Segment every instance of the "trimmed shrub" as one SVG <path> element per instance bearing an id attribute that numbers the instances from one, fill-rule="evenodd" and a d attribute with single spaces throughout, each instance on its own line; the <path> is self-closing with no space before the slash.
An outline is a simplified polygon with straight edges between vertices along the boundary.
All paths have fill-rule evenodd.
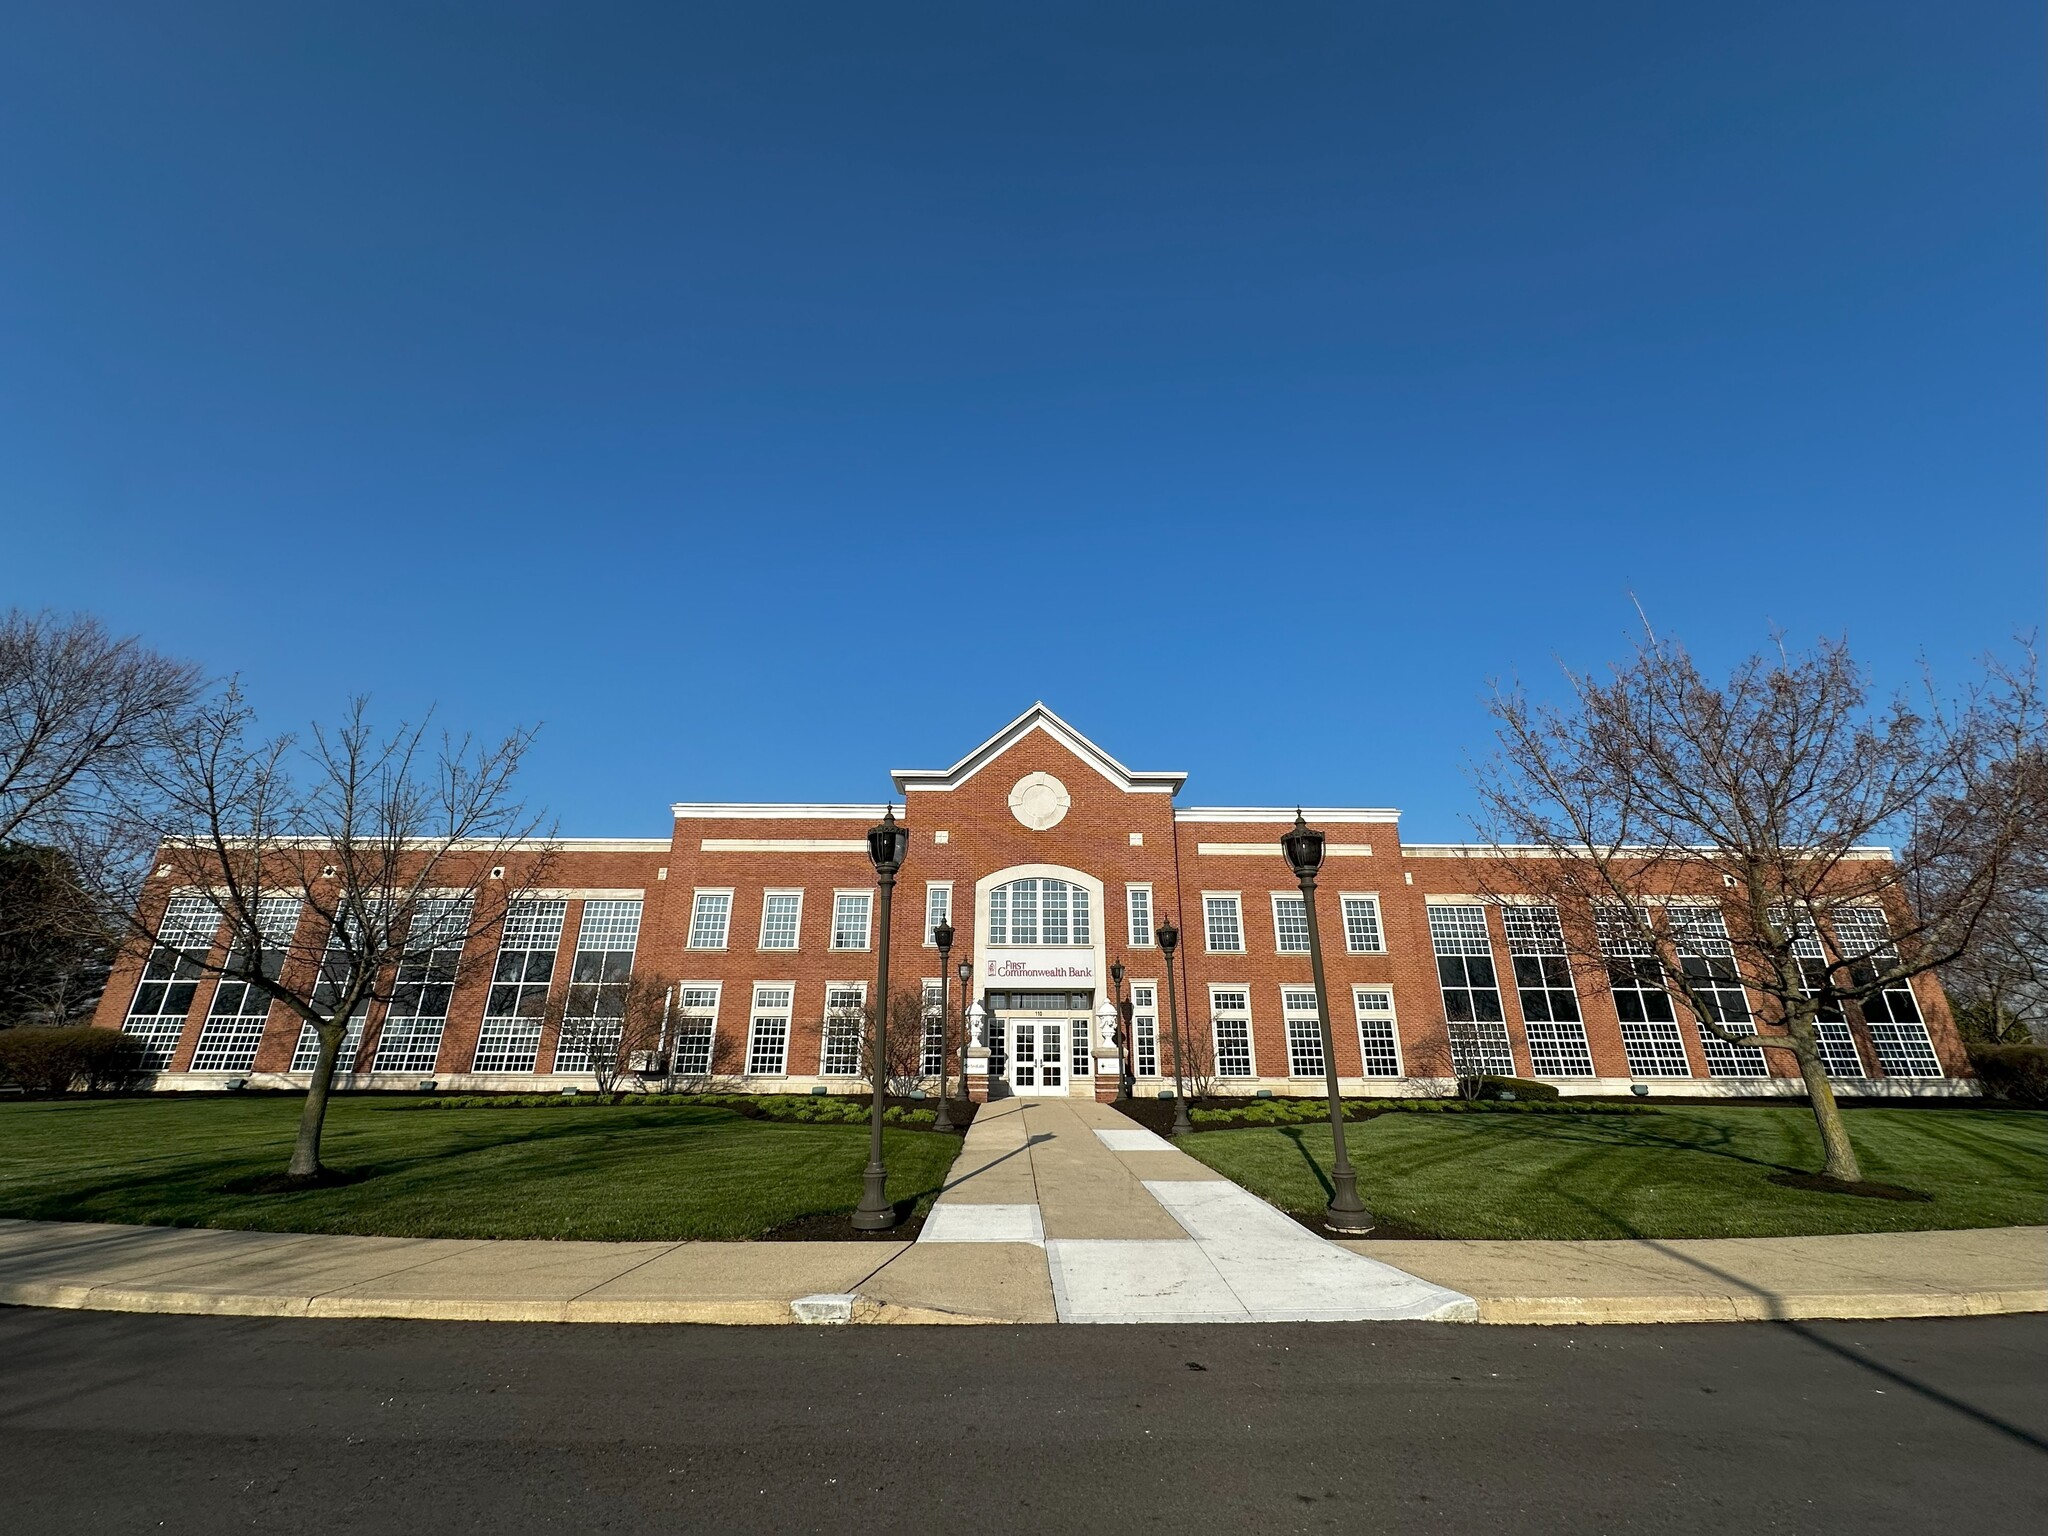
<path id="1" fill-rule="evenodd" d="M 142 1045 L 138 1040 L 116 1031 L 81 1026 L 12 1028 L 0 1032 L 0 1081 L 19 1087 L 29 1094 L 58 1094 L 82 1087 L 96 1091 L 130 1088 L 145 1076 Z"/>
<path id="2" fill-rule="evenodd" d="M 1557 1086 L 1540 1081 L 1500 1075 L 1488 1075 L 1480 1077 L 1477 1097 L 1482 1100 L 1501 1101 L 1553 1101 L 1559 1098 Z"/>
<path id="3" fill-rule="evenodd" d="M 2033 1107 L 2048 1107 L 2048 1046 L 2033 1044 L 1973 1045 L 1969 1048 L 1970 1059 L 1988 1094 L 2018 1104 Z"/>

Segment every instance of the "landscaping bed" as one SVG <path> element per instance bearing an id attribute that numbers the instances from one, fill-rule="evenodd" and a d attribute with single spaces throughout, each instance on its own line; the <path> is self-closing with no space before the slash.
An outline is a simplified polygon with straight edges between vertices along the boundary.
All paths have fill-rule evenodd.
<path id="1" fill-rule="evenodd" d="M 1339 1101 L 1346 1123 L 1367 1121 L 1387 1114 L 1481 1114 L 1622 1115 L 1654 1113 L 1651 1107 L 1635 1103 L 1582 1099 L 1523 1100 L 1359 1098 Z M 1322 1098 L 1255 1098 L 1208 1096 L 1190 1100 L 1188 1117 L 1198 1132 L 1328 1123 L 1327 1101 Z M 1119 1112 L 1162 1135 L 1171 1136 L 1175 1117 L 1173 1101 L 1154 1098 L 1119 1101 L 1115 1106 Z"/>
<path id="2" fill-rule="evenodd" d="M 868 1124 L 873 1100 L 867 1095 L 831 1095 L 691 1093 L 657 1094 L 615 1092 L 608 1094 L 580 1093 L 439 1096 L 393 1101 L 388 1107 L 407 1110 L 638 1108 L 710 1107 L 729 1111 L 749 1119 L 822 1124 Z M 884 1099 L 884 1125 L 930 1130 L 936 1125 L 936 1100 L 888 1095 Z M 964 1133 L 978 1106 L 971 1100 L 949 1100 L 947 1106 L 954 1133 Z"/>

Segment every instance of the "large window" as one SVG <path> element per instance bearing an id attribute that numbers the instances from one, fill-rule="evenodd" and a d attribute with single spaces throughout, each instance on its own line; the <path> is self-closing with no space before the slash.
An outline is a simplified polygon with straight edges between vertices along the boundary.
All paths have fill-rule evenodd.
<path id="1" fill-rule="evenodd" d="M 391 1004 L 379 1035 L 373 1066 L 374 1071 L 425 1072 L 434 1071 L 471 916 L 470 902 L 460 898 L 423 901 L 411 919 L 406 944 L 408 957 L 397 967 Z"/>
<path id="2" fill-rule="evenodd" d="M 1530 1050 L 1533 1074 L 1538 1078 L 1594 1076 L 1594 1070 L 1557 911 L 1552 906 L 1503 906 L 1502 916 Z"/>
<path id="3" fill-rule="evenodd" d="M 253 980 L 233 978 L 247 963 L 248 945 L 240 935 L 231 947 L 224 976 L 216 989 L 191 1062 L 192 1071 L 246 1072 L 253 1064 L 274 999 Z M 294 896 L 260 897 L 256 917 L 262 945 L 258 965 L 262 975 L 274 981 L 279 977 L 296 930 L 302 903 Z"/>
<path id="4" fill-rule="evenodd" d="M 672 1017 L 674 1072 L 678 1077 L 708 1077 L 712 1068 L 716 1021 L 721 989 L 717 983 L 679 985 L 674 995 L 674 1011 Z"/>
<path id="5" fill-rule="evenodd" d="M 797 891 L 770 891 L 765 894 L 759 948 L 771 951 L 795 951 L 799 946 L 799 932 L 802 892 Z"/>
<path id="6" fill-rule="evenodd" d="M 331 927 L 316 979 L 312 1001 L 315 1007 L 331 1017 L 355 976 L 341 920 L 337 920 Z M 336 1073 L 353 1073 L 358 1069 L 365 1022 L 369 1009 L 369 998 L 363 998 L 352 1009 L 336 1059 Z M 319 1034 L 309 1021 L 302 1024 L 288 1071 L 295 1074 L 312 1073 L 318 1066 Z M 359 952 L 367 946 L 357 945 Z"/>
<path id="7" fill-rule="evenodd" d="M 865 1020 L 865 983 L 829 985 L 826 990 L 826 1011 L 824 1021 L 820 1075 L 854 1077 L 861 1072 L 862 1042 Z"/>
<path id="8" fill-rule="evenodd" d="M 1302 895 L 1275 893 L 1272 899 L 1276 949 L 1281 953 L 1308 954 L 1310 950 L 1308 919 L 1305 899 Z"/>
<path id="9" fill-rule="evenodd" d="M 1661 963 L 1627 907 L 1597 907 L 1596 926 L 1632 1077 L 1691 1077 L 1691 1071 Z M 1640 914 L 1640 921 L 1647 926 L 1647 914 Z"/>
<path id="10" fill-rule="evenodd" d="M 950 924 L 952 889 L 951 882 L 928 882 L 926 888 L 926 902 L 924 943 L 930 945 L 935 944 L 934 933 L 941 923 Z"/>
<path id="11" fill-rule="evenodd" d="M 1254 1076 L 1249 995 L 1244 989 L 1211 987 L 1211 1008 L 1217 1077 L 1242 1078 Z"/>
<path id="12" fill-rule="evenodd" d="M 786 1071 L 793 989 L 785 985 L 757 985 L 754 990 L 750 1021 L 746 1071 L 749 1076 L 782 1076 Z"/>
<path id="13" fill-rule="evenodd" d="M 1133 983 L 1131 987 L 1133 1046 L 1133 1070 L 1135 1076 L 1148 1078 L 1160 1076 L 1156 992 L 1156 985 L 1152 983 Z"/>
<path id="14" fill-rule="evenodd" d="M 1205 894 L 1203 898 L 1206 950 L 1211 953 L 1243 953 L 1244 946 L 1239 895 L 1233 894 Z"/>
<path id="15" fill-rule="evenodd" d="M 1887 1076 L 1930 1079 L 1944 1075 L 1909 982 L 1899 981 L 1864 1001 L 1860 1006 L 1881 1067 Z M 1884 911 L 1875 907 L 1841 907 L 1829 914 L 1842 950 L 1850 960 L 1851 978 L 1861 984 L 1899 961 Z"/>
<path id="16" fill-rule="evenodd" d="M 636 951 L 642 915 L 642 901 L 635 899 L 593 899 L 584 901 L 554 1063 L 554 1071 L 581 1073 L 591 1071 L 593 1051 L 605 1059 L 618 1052 L 623 1024 L 623 1005 Z"/>
<path id="17" fill-rule="evenodd" d="M 1081 885 L 1051 878 L 1024 878 L 996 886 L 989 891 L 989 943 L 993 945 L 1024 946 L 1085 946 L 1092 943 L 1091 903 L 1088 890 Z"/>
<path id="18" fill-rule="evenodd" d="M 1152 902 L 1152 890 L 1150 884 L 1135 884 L 1127 886 L 1127 942 L 1131 948 L 1149 948 L 1155 943 Z"/>
<path id="19" fill-rule="evenodd" d="M 721 950 L 727 947 L 733 894 L 728 890 L 697 890 L 694 895 L 687 947 L 694 950 Z"/>
<path id="20" fill-rule="evenodd" d="M 925 979 L 921 988 L 923 1028 L 920 1070 L 922 1075 L 937 1076 L 945 1065 L 945 1035 L 947 1022 L 945 1012 L 945 987 L 940 980 Z"/>
<path id="21" fill-rule="evenodd" d="M 1364 1076 L 1393 1078 L 1402 1075 L 1392 992 L 1387 987 L 1354 987 L 1354 1005 L 1358 1020 Z"/>
<path id="22" fill-rule="evenodd" d="M 1863 1078 L 1866 1073 L 1844 1014 L 1839 1007 L 1824 1003 L 1817 1010 L 1814 1023 L 1816 1041 L 1824 1068 L 1830 1077 Z M 1811 920 L 1784 907 L 1772 910 L 1771 918 L 1792 936 L 1794 957 L 1800 969 L 1802 990 L 1810 998 L 1823 990 L 1828 980 L 1828 964 L 1822 942 Z"/>
<path id="23" fill-rule="evenodd" d="M 835 893 L 830 945 L 833 950 L 866 950 L 869 946 L 872 894 L 868 892 L 842 892 Z"/>
<path id="24" fill-rule="evenodd" d="M 1283 1015 L 1287 1041 L 1290 1076 L 1300 1078 L 1321 1078 L 1326 1073 L 1319 1014 L 1313 988 L 1282 988 Z"/>
<path id="25" fill-rule="evenodd" d="M 221 920 L 218 909 L 203 896 L 175 896 L 169 902 L 123 1026 L 123 1032 L 142 1041 L 144 1066 L 153 1072 L 167 1069 L 180 1037 Z"/>
<path id="26" fill-rule="evenodd" d="M 1361 894 L 1345 894 L 1341 898 L 1347 953 L 1380 953 L 1385 949 L 1376 896 Z"/>
<path id="27" fill-rule="evenodd" d="M 1666 913 L 1688 988 L 1714 1021 L 1733 1032 L 1748 1032 L 1755 1028 L 1722 912 L 1718 907 L 1674 905 Z M 1702 1050 L 1712 1076 L 1761 1077 L 1769 1073 L 1760 1047 L 1731 1045 L 1709 1028 L 1707 1019 L 1697 1021 Z"/>
<path id="28" fill-rule="evenodd" d="M 474 1062 L 475 1072 L 532 1072 L 536 1065 L 543 1017 L 568 903 L 562 900 L 527 900 L 513 904 L 506 916 Z"/>
<path id="29" fill-rule="evenodd" d="M 1474 904 L 1431 904 L 1427 911 L 1438 972 L 1454 1072 L 1462 1076 L 1477 1074 L 1514 1075 L 1514 1067 L 1484 907 Z"/>

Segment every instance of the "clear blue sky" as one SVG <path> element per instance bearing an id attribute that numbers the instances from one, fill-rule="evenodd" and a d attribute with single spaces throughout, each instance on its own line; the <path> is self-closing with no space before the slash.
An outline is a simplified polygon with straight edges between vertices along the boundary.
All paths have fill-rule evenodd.
<path id="1" fill-rule="evenodd" d="M 276 727 L 330 715 L 350 691 L 482 729 L 545 721 L 531 786 L 574 834 L 663 835 L 673 799 L 880 799 L 889 767 L 945 765 L 1039 696 L 1134 767 L 1190 770 L 1188 802 L 1396 804 L 1412 839 L 1461 836 L 1488 677 L 1603 664 L 1631 627 L 1630 597 L 1716 662 L 1765 638 L 1843 630 L 1884 681 L 1904 680 L 1922 650 L 1949 676 L 2043 614 L 2043 19 L 2038 3 L 972 5 L 48 3 L 0 5 L 0 601 L 82 608 L 245 680 Z"/>

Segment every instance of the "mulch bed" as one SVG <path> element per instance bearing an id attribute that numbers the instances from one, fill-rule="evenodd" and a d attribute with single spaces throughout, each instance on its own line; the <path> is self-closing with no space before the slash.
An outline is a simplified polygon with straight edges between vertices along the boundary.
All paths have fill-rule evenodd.
<path id="1" fill-rule="evenodd" d="M 909 1214 L 908 1207 L 915 1202 L 898 1202 L 897 1210 L 901 1219 L 898 1225 L 884 1231 L 870 1232 L 856 1230 L 851 1223 L 851 1211 L 815 1213 L 784 1224 L 761 1235 L 760 1241 L 835 1241 L 858 1242 L 888 1241 L 893 1242 L 916 1241 L 926 1218 L 923 1214 Z"/>

